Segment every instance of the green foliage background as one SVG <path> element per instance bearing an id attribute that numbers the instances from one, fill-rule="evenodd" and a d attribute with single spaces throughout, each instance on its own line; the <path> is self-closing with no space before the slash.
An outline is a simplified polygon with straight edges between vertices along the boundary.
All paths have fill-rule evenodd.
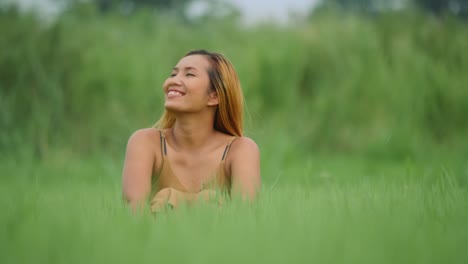
<path id="1" fill-rule="evenodd" d="M 384 12 L 377 15 L 358 16 L 352 13 L 317 12 L 307 21 L 298 21 L 288 26 L 266 23 L 253 26 L 242 26 L 236 16 L 221 17 L 208 15 L 196 20 L 181 20 L 166 14 L 154 14 L 142 9 L 131 15 L 110 11 L 103 15 L 88 5 L 80 5 L 52 21 L 44 21 L 31 14 L 21 14 L 13 9 L 0 9 L 0 234 L 0 263 L 152 263 L 156 262 L 181 263 L 424 263 L 467 263 L 468 221 L 468 87 L 468 24 L 450 16 L 435 17 L 415 11 Z M 136 129 L 152 126 L 163 110 L 162 84 L 173 66 L 187 51 L 201 48 L 222 52 L 233 62 L 240 76 L 245 95 L 248 117 L 246 133 L 258 143 L 262 158 L 262 189 L 256 203 L 250 204 L 234 200 L 219 209 L 203 205 L 155 216 L 144 213 L 132 215 L 121 201 L 120 173 L 127 139 Z"/>
<path id="2" fill-rule="evenodd" d="M 50 149 L 69 149 L 75 154 L 84 154 L 94 151 L 121 152 L 130 133 L 138 128 L 150 126 L 157 120 L 162 110 L 161 85 L 178 59 L 189 50 L 201 48 L 222 52 L 233 61 L 243 83 L 249 116 L 247 134 L 261 141 L 265 134 L 280 142 L 283 136 L 293 139 L 295 151 L 343 153 L 402 158 L 426 154 L 435 147 L 455 148 L 465 146 L 468 123 L 468 80 L 467 25 L 451 18 L 433 19 L 417 13 L 386 14 L 373 18 L 363 18 L 351 15 L 333 16 L 318 16 L 307 23 L 284 27 L 267 24 L 250 27 L 239 26 L 236 20 L 210 18 L 188 24 L 169 16 L 154 16 L 145 12 L 129 17 L 116 14 L 98 15 L 90 9 L 66 13 L 54 22 L 46 24 L 31 16 L 22 16 L 13 11 L 5 11 L 1 14 L 0 65 L 1 82 L 0 151 L 4 154 L 13 152 L 20 146 L 32 149 L 40 156 L 47 155 Z"/>

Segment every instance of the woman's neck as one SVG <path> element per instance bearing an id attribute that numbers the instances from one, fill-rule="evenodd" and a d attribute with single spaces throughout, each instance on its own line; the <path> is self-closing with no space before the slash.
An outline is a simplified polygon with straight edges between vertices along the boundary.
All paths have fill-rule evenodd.
<path id="1" fill-rule="evenodd" d="M 181 149 L 197 149 L 204 145 L 213 137 L 216 132 L 213 125 L 214 123 L 214 114 L 187 114 L 178 114 L 174 125 L 170 133 L 176 148 Z"/>

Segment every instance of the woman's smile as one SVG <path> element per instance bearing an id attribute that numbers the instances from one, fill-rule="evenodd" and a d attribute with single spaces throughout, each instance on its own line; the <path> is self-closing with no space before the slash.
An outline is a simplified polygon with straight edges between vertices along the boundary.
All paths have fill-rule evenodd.
<path id="1" fill-rule="evenodd" d="M 172 89 L 172 88 L 168 90 L 167 97 L 170 98 L 178 97 L 183 96 L 186 94 L 182 92 L 175 89 Z"/>

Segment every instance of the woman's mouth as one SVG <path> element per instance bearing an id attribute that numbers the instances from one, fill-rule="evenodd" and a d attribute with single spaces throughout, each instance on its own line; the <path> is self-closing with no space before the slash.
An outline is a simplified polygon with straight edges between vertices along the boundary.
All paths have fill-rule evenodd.
<path id="1" fill-rule="evenodd" d="M 169 98 L 170 97 L 177 97 L 182 96 L 185 94 L 181 92 L 176 90 L 169 90 L 167 94 Z"/>

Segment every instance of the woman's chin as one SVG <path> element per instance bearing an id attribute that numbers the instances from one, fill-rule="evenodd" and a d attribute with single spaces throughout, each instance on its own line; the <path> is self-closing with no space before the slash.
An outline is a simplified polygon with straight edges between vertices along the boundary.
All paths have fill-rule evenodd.
<path id="1" fill-rule="evenodd" d="M 165 107 L 166 111 L 171 112 L 183 112 L 183 109 L 181 107 L 171 103 L 166 102 L 165 105 Z"/>

